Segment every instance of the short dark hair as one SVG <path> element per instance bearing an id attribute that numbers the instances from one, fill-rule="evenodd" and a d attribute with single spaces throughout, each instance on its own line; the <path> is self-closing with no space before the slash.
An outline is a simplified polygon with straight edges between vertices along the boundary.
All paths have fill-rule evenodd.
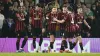
<path id="1" fill-rule="evenodd" d="M 35 5 L 39 7 L 40 7 L 42 6 L 38 3 L 38 4 Z"/>

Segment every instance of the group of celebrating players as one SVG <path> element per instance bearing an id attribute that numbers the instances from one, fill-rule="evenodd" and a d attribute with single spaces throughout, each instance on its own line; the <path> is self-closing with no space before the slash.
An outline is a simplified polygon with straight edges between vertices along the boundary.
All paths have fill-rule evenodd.
<path id="1" fill-rule="evenodd" d="M 43 40 L 44 33 L 47 32 L 45 33 L 49 34 L 50 40 L 50 46 L 48 48 L 48 52 L 55 52 L 54 47 L 53 49 L 53 45 L 55 41 L 55 36 L 56 32 L 58 29 L 61 30 L 62 39 L 60 51 L 61 53 L 63 52 L 72 53 L 73 48 L 75 47 L 78 41 L 79 41 L 79 43 L 81 50 L 82 54 L 84 51 L 82 41 L 81 30 L 82 32 L 82 26 L 83 22 L 90 30 L 91 28 L 88 24 L 84 18 L 84 15 L 83 10 L 80 6 L 80 8 L 77 8 L 77 13 L 73 13 L 75 12 L 72 10 L 70 10 L 70 7 L 65 6 L 67 5 L 63 5 L 60 12 L 57 11 L 59 10 L 55 7 L 52 8 L 51 11 L 45 14 L 43 13 L 43 9 L 38 5 L 34 6 L 36 7 L 30 7 L 28 13 L 25 13 L 24 11 L 24 7 L 19 6 L 18 9 L 19 10 L 16 14 L 16 26 L 15 28 L 17 29 L 15 29 L 17 37 L 18 37 L 16 43 L 16 47 L 17 51 L 15 52 L 22 52 L 25 50 L 23 49 L 27 41 L 29 36 L 31 36 L 33 39 L 33 44 L 34 52 L 41 52 L 40 48 L 42 44 Z M 36 38 L 38 37 L 40 38 L 38 50 L 36 48 Z M 24 37 L 24 39 L 22 43 L 21 48 L 20 47 L 20 41 L 21 37 Z M 72 42 L 72 40 L 75 36 L 75 42 Z M 67 42 L 69 42 L 70 47 L 68 49 L 68 45 Z M 44 20 L 47 24 L 46 26 L 44 22 Z M 28 21 L 28 23 L 25 22 Z M 67 39 L 68 41 L 66 41 Z"/>

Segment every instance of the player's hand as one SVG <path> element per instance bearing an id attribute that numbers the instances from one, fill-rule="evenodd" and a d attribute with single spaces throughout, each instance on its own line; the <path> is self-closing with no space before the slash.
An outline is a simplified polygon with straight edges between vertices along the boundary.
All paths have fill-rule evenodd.
<path id="1" fill-rule="evenodd" d="M 40 18 L 34 18 L 34 20 L 40 20 Z"/>
<path id="2" fill-rule="evenodd" d="M 87 31 L 87 36 L 90 37 L 92 35 L 88 32 Z"/>
<path id="3" fill-rule="evenodd" d="M 43 34 L 45 32 L 45 28 L 43 28 L 42 31 Z"/>
<path id="4" fill-rule="evenodd" d="M 46 17 L 47 20 L 50 18 Z"/>
<path id="5" fill-rule="evenodd" d="M 26 19 L 19 19 L 19 21 L 24 21 Z"/>
<path id="6" fill-rule="evenodd" d="M 23 22 L 25 19 L 22 19 Z"/>
<path id="7" fill-rule="evenodd" d="M 79 30 L 79 25 L 77 24 L 76 25 L 76 26 Z"/>
<path id="8" fill-rule="evenodd" d="M 89 27 L 88 25 L 89 31 L 91 29 L 90 25 Z"/>
<path id="9" fill-rule="evenodd" d="M 53 21 L 57 21 L 57 18 L 53 18 Z"/>

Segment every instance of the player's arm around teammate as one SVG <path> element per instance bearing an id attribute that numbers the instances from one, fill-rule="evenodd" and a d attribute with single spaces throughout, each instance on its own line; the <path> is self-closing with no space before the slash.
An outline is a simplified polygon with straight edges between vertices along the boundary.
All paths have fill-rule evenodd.
<path id="1" fill-rule="evenodd" d="M 55 41 L 56 28 L 57 22 L 53 20 L 56 18 L 57 20 L 58 16 L 57 9 L 56 7 L 53 7 L 51 11 L 50 10 L 50 14 L 49 12 L 46 16 L 48 27 L 47 25 L 48 34 L 50 38 L 50 47 L 47 48 L 49 49 L 48 52 L 54 52 L 55 51 L 53 47 L 53 45 Z"/>
<path id="2" fill-rule="evenodd" d="M 60 13 L 59 14 L 60 18 L 59 16 L 59 19 L 56 19 L 55 17 L 54 21 L 56 21 L 60 24 L 60 28 L 62 32 L 61 33 L 62 39 L 60 51 L 61 53 L 64 52 L 68 52 L 68 48 L 66 38 L 67 40 L 66 36 L 66 32 L 65 28 L 66 26 L 66 22 L 65 22 L 68 17 L 67 9 L 68 11 L 67 6 L 63 6 L 62 8 L 62 12 Z"/>

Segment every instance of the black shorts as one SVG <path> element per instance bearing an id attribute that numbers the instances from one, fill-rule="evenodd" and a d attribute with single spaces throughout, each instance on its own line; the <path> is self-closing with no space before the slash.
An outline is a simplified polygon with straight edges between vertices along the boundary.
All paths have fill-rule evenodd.
<path id="1" fill-rule="evenodd" d="M 48 33 L 46 30 L 43 34 L 42 32 L 42 37 L 47 37 Z"/>
<path id="2" fill-rule="evenodd" d="M 42 29 L 40 28 L 34 28 L 32 31 L 32 35 L 35 37 L 40 37 L 42 34 Z"/>
<path id="3" fill-rule="evenodd" d="M 28 36 L 27 33 L 27 31 L 23 30 L 21 31 L 17 31 L 16 34 L 17 37 L 23 37 Z"/>
<path id="4" fill-rule="evenodd" d="M 61 37 L 65 37 L 65 32 L 67 31 L 63 30 L 60 30 L 60 35 Z"/>
<path id="5" fill-rule="evenodd" d="M 48 31 L 47 34 L 48 32 L 47 36 L 49 37 L 50 35 L 54 35 L 55 36 L 56 35 L 56 31 Z"/>
<path id="6" fill-rule="evenodd" d="M 65 38 L 73 38 L 75 34 L 75 32 L 68 32 L 66 31 L 64 35 Z"/>
<path id="7" fill-rule="evenodd" d="M 75 34 L 76 38 L 78 36 L 80 36 L 82 35 L 82 31 L 76 31 Z"/>
<path id="8" fill-rule="evenodd" d="M 29 37 L 33 37 L 33 35 L 32 31 L 30 32 L 27 31 L 28 38 Z"/>

